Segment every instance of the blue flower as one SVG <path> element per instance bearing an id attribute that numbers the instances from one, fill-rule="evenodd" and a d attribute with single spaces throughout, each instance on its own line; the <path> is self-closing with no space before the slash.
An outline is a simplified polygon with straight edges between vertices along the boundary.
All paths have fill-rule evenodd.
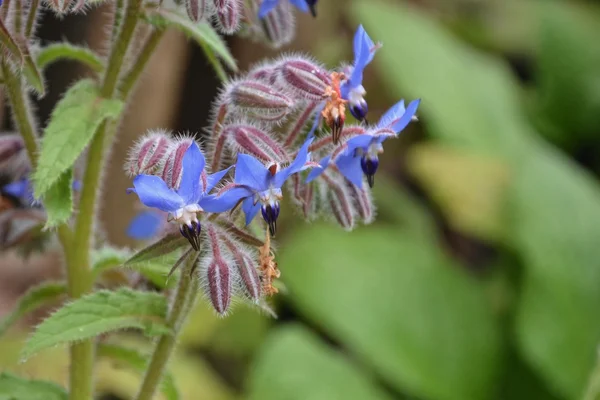
<path id="1" fill-rule="evenodd" d="M 262 19 L 271 11 L 276 7 L 281 0 L 263 0 L 263 1 L 259 9 L 258 14 L 259 18 Z M 306 3 L 310 3 L 310 9 L 314 16 L 315 15 L 314 6 L 317 0 L 289 0 L 289 2 L 305 13 L 309 11 L 309 4 Z"/>
<path id="2" fill-rule="evenodd" d="M 196 214 L 202 212 L 223 212 L 233 207 L 236 203 L 229 203 L 213 195 L 207 194 L 228 171 L 231 167 L 208 176 L 205 183 L 202 175 L 205 165 L 205 159 L 197 144 L 193 142 L 184 155 L 182 163 L 182 174 L 179 189 L 175 190 L 170 188 L 160 177 L 151 175 L 139 175 L 135 177 L 133 182 L 134 188 L 127 191 L 137 193 L 141 202 L 146 206 L 168 212 L 174 221 L 180 224 L 180 230 L 183 236 L 187 238 L 194 249 L 198 251 L 200 246 L 199 239 L 201 227 Z"/>
<path id="3" fill-rule="evenodd" d="M 319 163 L 321 168 L 312 170 L 307 179 L 307 183 L 312 181 L 322 173 L 326 167 L 333 163 L 346 178 L 357 187 L 362 188 L 363 175 L 366 175 L 370 187 L 374 186 L 374 177 L 379 165 L 378 154 L 383 152 L 383 142 L 389 138 L 396 137 L 414 118 L 421 99 L 412 101 L 405 109 L 403 100 L 399 102 L 388 110 L 382 117 L 375 128 L 364 134 L 352 138 L 344 144 L 344 150 L 338 154 L 332 162 L 332 155 L 323 158 Z"/>
<path id="4" fill-rule="evenodd" d="M 227 202 L 237 202 L 242 201 L 242 209 L 245 213 L 247 226 L 253 220 L 260 209 L 263 219 L 267 222 L 271 235 L 274 236 L 276 232 L 276 222 L 280 212 L 279 202 L 282 198 L 282 186 L 290 176 L 307 168 L 306 164 L 310 159 L 308 148 L 313 139 L 309 137 L 299 151 L 296 157 L 288 167 L 281 169 L 277 163 L 266 166 L 259 160 L 249 155 L 243 154 L 238 154 L 235 171 L 234 182 L 236 186 L 221 196 L 228 199 Z"/>
<path id="5" fill-rule="evenodd" d="M 41 203 L 35 199 L 34 194 L 33 188 L 30 180 L 27 176 L 17 181 L 4 185 L 0 190 L 4 194 L 11 196 L 17 199 L 24 205 L 34 207 L 41 206 Z M 81 182 L 77 180 L 74 180 L 72 186 L 72 190 L 79 191 L 81 188 Z"/>
<path id="6" fill-rule="evenodd" d="M 159 232 L 163 224 L 164 220 L 161 215 L 160 212 L 152 210 L 143 210 L 134 216 L 127 229 L 127 235 L 136 240 L 148 240 L 156 236 Z"/>
<path id="7" fill-rule="evenodd" d="M 364 119 L 368 111 L 367 103 L 365 99 L 366 91 L 362 84 L 363 76 L 363 72 L 366 66 L 373 60 L 375 53 L 379 46 L 375 45 L 364 29 L 360 24 L 355 34 L 353 43 L 354 51 L 354 62 L 348 79 L 342 83 L 340 87 L 342 98 L 348 101 L 350 110 L 353 116 L 359 121 Z"/>

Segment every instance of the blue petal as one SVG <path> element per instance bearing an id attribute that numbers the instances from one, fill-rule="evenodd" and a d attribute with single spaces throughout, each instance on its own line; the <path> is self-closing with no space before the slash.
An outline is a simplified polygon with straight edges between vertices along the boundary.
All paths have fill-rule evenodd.
<path id="1" fill-rule="evenodd" d="M 260 209 L 261 207 L 260 201 L 255 204 L 254 203 L 254 199 L 253 197 L 249 197 L 244 200 L 242 207 L 246 217 L 246 225 L 249 225 L 254 218 Z"/>
<path id="2" fill-rule="evenodd" d="M 355 34 L 353 41 L 353 46 L 354 50 L 355 60 L 366 58 L 366 63 L 368 64 L 373 60 L 375 52 L 372 50 L 375 45 L 367 33 L 362 25 L 359 25 Z"/>
<path id="3" fill-rule="evenodd" d="M 420 103 L 420 98 L 411 102 L 407 107 L 405 112 L 399 120 L 392 125 L 391 129 L 397 133 L 397 134 L 401 132 L 410 122 L 415 114 Z"/>
<path id="4" fill-rule="evenodd" d="M 28 179 L 24 178 L 22 180 L 10 183 L 2 187 L 2 191 L 6 194 L 18 198 L 22 198 L 27 196 L 28 192 L 30 192 L 30 187 Z"/>
<path id="5" fill-rule="evenodd" d="M 385 128 L 403 115 L 406 112 L 404 99 L 402 99 L 388 110 L 384 114 L 380 119 L 377 125 L 377 127 L 381 128 Z"/>
<path id="6" fill-rule="evenodd" d="M 263 0 L 258 12 L 258 17 L 261 19 L 265 17 L 278 3 L 279 0 Z"/>
<path id="7" fill-rule="evenodd" d="M 80 191 L 82 187 L 82 182 L 79 180 L 74 180 L 72 184 L 72 189 L 75 191 Z"/>
<path id="8" fill-rule="evenodd" d="M 236 184 L 246 186 L 253 189 L 258 192 L 267 189 L 269 180 L 270 173 L 264 165 L 258 160 L 250 155 L 242 154 L 238 154 L 236 165 L 234 180 Z"/>
<path id="9" fill-rule="evenodd" d="M 309 10 L 308 3 L 307 5 L 306 0 L 290 0 L 290 2 L 300 10 L 303 12 L 307 13 Z"/>
<path id="10" fill-rule="evenodd" d="M 360 161 L 362 157 L 356 157 L 351 154 L 344 154 L 336 159 L 336 164 L 341 173 L 352 183 L 359 188 L 362 188 L 363 178 L 363 173 Z"/>
<path id="11" fill-rule="evenodd" d="M 233 208 L 240 200 L 249 196 L 252 197 L 254 192 L 244 187 L 237 187 L 231 189 L 224 193 L 218 196 L 216 195 L 209 195 L 202 198 L 199 203 L 200 206 L 204 211 L 212 213 L 218 213 L 227 211 Z"/>
<path id="12" fill-rule="evenodd" d="M 233 166 L 231 166 L 221 171 L 208 175 L 207 180 L 207 187 L 205 188 L 205 192 L 207 193 L 211 191 L 214 187 L 227 173 Z"/>
<path id="13" fill-rule="evenodd" d="M 170 189 L 162 179 L 156 176 L 146 175 L 139 175 L 134 178 L 133 183 L 135 188 L 135 192 L 138 196 L 141 202 L 145 205 L 152 208 L 156 208 L 166 212 L 173 212 L 184 206 L 185 204 L 182 198 L 174 190 Z"/>
<path id="14" fill-rule="evenodd" d="M 365 134 L 354 137 L 346 142 L 347 149 L 345 153 L 350 155 L 354 155 L 354 151 L 359 148 L 365 149 L 377 139 L 374 136 L 369 134 Z M 337 165 L 337 160 L 336 163 Z"/>
<path id="15" fill-rule="evenodd" d="M 288 177 L 293 174 L 303 170 L 306 163 L 309 159 L 310 155 L 308 149 L 314 138 L 308 138 L 304 143 L 293 162 L 287 167 L 277 173 L 276 174 L 273 180 L 273 187 L 277 188 L 281 188 Z"/>
<path id="16" fill-rule="evenodd" d="M 150 239 L 158 234 L 159 228 L 163 225 L 163 220 L 157 212 L 149 211 L 142 211 L 136 215 L 130 223 L 127 229 L 127 235 L 132 238 L 138 240 L 146 240 Z"/>
<path id="17" fill-rule="evenodd" d="M 309 174 L 306 180 L 306 183 L 308 183 L 315 179 L 323 173 L 328 166 L 331 158 L 331 155 L 329 155 L 320 160 L 319 164 L 322 168 L 313 168 Z"/>
<path id="18" fill-rule="evenodd" d="M 198 202 L 202 194 L 200 178 L 202 172 L 205 166 L 205 159 L 196 142 L 194 141 L 185 153 L 182 162 L 182 175 L 180 185 L 177 192 L 186 204 L 194 204 Z"/>

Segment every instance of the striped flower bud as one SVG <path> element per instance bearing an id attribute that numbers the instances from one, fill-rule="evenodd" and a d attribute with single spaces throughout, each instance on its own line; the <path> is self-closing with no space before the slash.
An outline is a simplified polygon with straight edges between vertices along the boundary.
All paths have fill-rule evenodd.
<path id="1" fill-rule="evenodd" d="M 206 16 L 208 9 L 207 0 L 185 0 L 185 4 L 188 17 L 194 22 L 198 22 L 202 20 Z"/>
<path id="2" fill-rule="evenodd" d="M 262 284 L 258 272 L 258 265 L 252 256 L 243 248 L 241 244 L 234 241 L 225 236 L 222 237 L 222 238 L 233 257 L 238 274 L 239 274 L 245 295 L 251 300 L 255 302 L 259 301 L 261 297 L 261 288 Z"/>
<path id="3" fill-rule="evenodd" d="M 223 130 L 223 134 L 227 139 L 227 143 L 234 153 L 241 151 L 252 155 L 265 161 L 274 161 L 283 162 L 288 160 L 288 156 L 282 145 L 273 139 L 273 135 L 261 129 L 249 124 L 242 123 L 227 125 Z"/>
<path id="4" fill-rule="evenodd" d="M 295 25 L 294 12 L 288 1 L 280 1 L 276 7 L 270 12 L 269 12 L 261 22 L 260 27 L 265 37 L 271 46 L 276 49 L 288 44 L 293 40 L 295 33 Z"/>
<path id="5" fill-rule="evenodd" d="M 248 72 L 247 77 L 249 79 L 257 80 L 268 83 L 272 86 L 275 85 L 277 76 L 276 74 L 276 70 L 274 66 L 270 64 L 260 64 L 255 66 Z"/>
<path id="6" fill-rule="evenodd" d="M 136 142 L 129 152 L 125 165 L 126 173 L 130 176 L 135 176 L 141 174 L 154 174 L 159 168 L 164 161 L 169 147 L 172 143 L 169 134 L 165 131 L 149 131 L 149 133 Z"/>
<path id="7" fill-rule="evenodd" d="M 328 170 L 324 172 L 322 176 L 328 187 L 328 195 L 326 199 L 326 205 L 341 227 L 349 231 L 353 229 L 355 224 L 355 216 L 357 213 L 354 207 L 352 197 L 349 191 L 344 177 L 337 173 L 332 173 Z"/>
<path id="8" fill-rule="evenodd" d="M 283 87 L 287 89 L 299 99 L 303 99 L 315 101 L 322 100 L 327 87 L 331 85 L 331 77 L 329 72 L 315 63 L 309 60 L 301 58 L 293 58 L 291 59 L 285 59 L 278 65 L 277 69 L 278 83 Z"/>
<path id="9" fill-rule="evenodd" d="M 346 185 L 349 192 L 353 200 L 354 205 L 357 212 L 360 217 L 365 224 L 369 224 L 373 222 L 375 218 L 375 205 L 372 197 L 371 190 L 368 186 L 363 185 L 362 190 L 353 184 L 349 181 L 346 181 Z"/>
<path id="10" fill-rule="evenodd" d="M 239 28 L 242 15 L 242 8 L 239 0 L 218 0 L 214 2 L 220 4 L 216 8 L 216 15 L 217 27 L 223 34 L 230 35 L 234 34 Z"/>
<path id="11" fill-rule="evenodd" d="M 164 163 L 162 165 L 161 177 L 170 188 L 178 188 L 182 173 L 182 164 L 185 153 L 193 142 L 195 139 L 188 137 L 182 137 L 170 145 L 166 155 Z"/>
<path id="12" fill-rule="evenodd" d="M 221 246 L 222 242 L 219 231 L 214 225 L 207 223 L 206 228 L 207 255 L 203 264 L 201 274 L 201 280 L 207 296 L 213 307 L 220 315 L 224 315 L 229 309 L 231 303 L 233 279 L 233 272 L 229 261 L 224 258 L 224 250 Z"/>
<path id="13" fill-rule="evenodd" d="M 280 120 L 290 112 L 294 104 L 292 100 L 275 87 L 258 81 L 250 80 L 243 80 L 232 85 L 226 94 L 228 104 L 232 105 L 237 108 L 245 114 L 250 113 L 252 117 L 267 121 L 276 121 Z"/>

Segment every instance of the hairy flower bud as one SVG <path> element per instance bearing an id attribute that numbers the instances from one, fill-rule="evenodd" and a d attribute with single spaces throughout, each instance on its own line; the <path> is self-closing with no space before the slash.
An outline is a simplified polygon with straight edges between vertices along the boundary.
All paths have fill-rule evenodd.
<path id="1" fill-rule="evenodd" d="M 293 40 L 295 32 L 295 26 L 294 13 L 292 8 L 288 1 L 280 1 L 274 9 L 265 16 L 260 26 L 265 37 L 273 48 L 279 48 L 290 43 Z"/>
<path id="2" fill-rule="evenodd" d="M 258 272 L 258 266 L 251 255 L 246 251 L 243 248 L 240 243 L 233 241 L 223 234 L 222 238 L 233 257 L 245 293 L 247 297 L 256 302 L 261 298 L 261 281 Z"/>
<path id="3" fill-rule="evenodd" d="M 126 173 L 131 176 L 135 176 L 141 174 L 152 174 L 156 172 L 159 167 L 164 161 L 169 146 L 172 145 L 172 141 L 166 131 L 151 131 L 139 140 L 131 149 L 128 155 L 125 165 Z"/>
<path id="4" fill-rule="evenodd" d="M 282 162 L 288 160 L 288 156 L 282 145 L 273 139 L 273 135 L 261 129 L 249 124 L 240 123 L 228 125 L 223 129 L 223 133 L 227 138 L 227 142 L 230 148 L 235 152 L 243 151 L 265 161 L 275 161 Z"/>
<path id="5" fill-rule="evenodd" d="M 355 208 L 363 223 L 368 224 L 372 223 L 375 217 L 375 206 L 372 198 L 371 191 L 369 187 L 363 185 L 362 190 L 355 185 L 348 181 L 346 181 L 346 185 L 349 192 L 353 200 Z"/>
<path id="6" fill-rule="evenodd" d="M 161 177 L 170 188 L 178 188 L 182 173 L 182 164 L 184 155 L 195 139 L 188 137 L 182 137 L 170 145 L 165 158 L 162 168 Z"/>
<path id="7" fill-rule="evenodd" d="M 236 32 L 239 28 L 242 15 L 242 8 L 239 0 L 216 0 L 215 3 L 220 3 L 220 7 L 216 6 L 216 15 L 217 27 L 223 34 L 230 35 Z"/>
<path id="8" fill-rule="evenodd" d="M 207 13 L 208 9 L 207 0 L 185 0 L 185 4 L 188 17 L 194 22 L 198 22 L 204 18 Z"/>
<path id="9" fill-rule="evenodd" d="M 331 84 L 331 77 L 329 72 L 315 63 L 306 59 L 300 58 L 294 58 L 292 59 L 285 59 L 277 66 L 278 83 L 300 99 L 316 101 L 324 99 L 324 95 L 327 89 Z"/>
<path id="10" fill-rule="evenodd" d="M 274 66 L 270 64 L 260 64 L 255 66 L 248 72 L 247 77 L 248 79 L 252 79 L 261 81 L 270 84 L 271 86 L 275 85 L 277 76 L 276 74 L 276 70 Z"/>
<path id="11" fill-rule="evenodd" d="M 328 170 L 323 173 L 322 177 L 327 184 L 329 189 L 326 201 L 328 207 L 331 213 L 339 224 L 346 230 L 352 230 L 354 226 L 356 211 L 344 177 L 337 173 L 332 173 Z"/>
<path id="12" fill-rule="evenodd" d="M 228 103 L 239 109 L 244 113 L 250 113 L 252 117 L 267 121 L 276 121 L 280 120 L 288 114 L 295 103 L 289 97 L 276 88 L 267 84 L 252 80 L 243 80 L 232 85 L 226 93 Z"/>
<path id="13" fill-rule="evenodd" d="M 207 296 L 214 308 L 219 314 L 224 315 L 228 310 L 231 302 L 233 281 L 232 270 L 227 260 L 223 257 L 224 253 L 221 247 L 222 240 L 219 235 L 219 230 L 213 224 L 207 224 L 206 229 L 207 233 L 206 237 L 208 258 L 206 257 L 201 273 L 202 273 L 201 279 L 206 292 Z"/>

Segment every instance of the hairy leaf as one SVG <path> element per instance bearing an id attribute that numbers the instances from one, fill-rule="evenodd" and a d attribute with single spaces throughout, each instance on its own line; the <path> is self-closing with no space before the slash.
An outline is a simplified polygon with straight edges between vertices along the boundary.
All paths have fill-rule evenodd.
<path id="1" fill-rule="evenodd" d="M 383 389 L 378 386 L 372 377 L 365 373 L 346 356 L 333 350 L 322 342 L 308 330 L 297 325 L 287 326 L 277 330 L 269 337 L 268 345 L 264 347 L 258 356 L 255 368 L 251 369 L 248 400 L 309 399 L 360 399 L 379 400 L 390 399 Z"/>
<path id="2" fill-rule="evenodd" d="M 55 183 L 48 189 L 44 199 L 44 204 L 47 215 L 46 223 L 43 229 L 52 228 L 69 220 L 73 210 L 73 196 L 72 189 L 73 181 L 72 170 L 70 169 L 63 173 Z"/>
<path id="3" fill-rule="evenodd" d="M 147 11 L 146 16 L 149 23 L 160 29 L 165 29 L 169 27 L 173 27 L 181 31 L 198 43 L 201 46 L 208 46 L 218 56 L 223 60 L 232 71 L 237 71 L 237 65 L 226 44 L 209 23 L 203 22 L 194 22 L 185 16 L 172 10 L 162 8 Z"/>
<path id="4" fill-rule="evenodd" d="M 64 306 L 41 323 L 29 339 L 22 352 L 23 357 L 27 358 L 41 350 L 52 346 L 90 338 L 111 331 L 128 328 L 134 328 L 143 329 L 147 335 L 166 334 L 170 332 L 164 321 L 168 309 L 167 299 L 161 293 L 135 291 L 127 288 L 123 288 L 115 291 L 98 291 L 76 300 Z"/>
<path id="5" fill-rule="evenodd" d="M 37 64 L 40 69 L 43 70 L 55 62 L 62 60 L 71 60 L 78 61 L 90 68 L 93 71 L 99 74 L 103 72 L 105 67 L 103 60 L 94 52 L 88 48 L 74 45 L 69 43 L 59 42 L 43 47 L 37 55 Z"/>
<path id="6" fill-rule="evenodd" d="M 149 358 L 136 350 L 123 347 L 112 344 L 99 344 L 97 352 L 100 357 L 106 357 L 118 362 L 122 363 L 131 368 L 140 374 L 144 373 L 149 362 Z M 161 390 L 166 399 L 167 400 L 178 400 L 180 397 L 179 392 L 176 386 L 173 378 L 171 374 L 167 372 L 162 379 Z"/>
<path id="7" fill-rule="evenodd" d="M 121 112 L 123 105 L 121 101 L 104 99 L 100 97 L 98 89 L 92 80 L 81 80 L 68 90 L 64 97 L 57 105 L 54 110 L 50 121 L 44 132 L 38 166 L 33 176 L 34 191 L 37 198 L 43 197 L 60 178 L 64 172 L 71 168 L 77 159 L 91 140 L 99 126 L 104 120 L 117 117 Z"/>
<path id="8" fill-rule="evenodd" d="M 138 252 L 130 258 L 123 264 L 126 266 L 131 266 L 134 264 L 154 259 L 173 252 L 183 247 L 189 243 L 180 233 L 174 233 L 168 235 Z"/>
<path id="9" fill-rule="evenodd" d="M 31 380 L 22 378 L 5 372 L 0 374 L 0 400 L 67 400 L 68 396 L 64 388 L 55 383 L 46 381 Z"/>
<path id="10" fill-rule="evenodd" d="M 3 335 L 6 331 L 9 328 L 22 317 L 26 314 L 33 311 L 49 302 L 54 301 L 65 295 L 67 290 L 65 282 L 45 282 L 28 290 L 19 300 L 17 304 L 10 314 L 7 315 L 0 323 L 0 335 Z"/>

